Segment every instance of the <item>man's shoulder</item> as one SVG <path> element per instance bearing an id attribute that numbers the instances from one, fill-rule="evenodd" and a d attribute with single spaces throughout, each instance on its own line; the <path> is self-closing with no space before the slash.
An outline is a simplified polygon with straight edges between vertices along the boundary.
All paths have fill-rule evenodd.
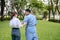
<path id="1" fill-rule="evenodd" d="M 31 17 L 35 17 L 35 15 L 31 14 Z"/>
<path id="2" fill-rule="evenodd" d="M 32 14 L 28 14 L 30 15 L 25 16 L 25 18 L 31 18 L 32 16 L 32 18 L 36 16 Z"/>

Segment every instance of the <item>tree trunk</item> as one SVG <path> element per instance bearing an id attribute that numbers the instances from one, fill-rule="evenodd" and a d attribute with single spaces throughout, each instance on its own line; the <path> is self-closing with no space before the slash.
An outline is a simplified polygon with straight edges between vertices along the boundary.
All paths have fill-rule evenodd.
<path id="1" fill-rule="evenodd" d="M 51 1 L 49 0 L 48 1 L 49 9 L 48 7 L 49 15 L 49 22 L 50 20 L 50 15 L 51 7 L 51 3 L 50 5 Z"/>
<path id="2" fill-rule="evenodd" d="M 1 0 L 1 21 L 3 21 L 4 15 L 3 14 L 4 12 L 5 0 Z"/>
<path id="3" fill-rule="evenodd" d="M 49 11 L 49 22 L 50 20 L 50 9 Z"/>
<path id="4" fill-rule="evenodd" d="M 59 24 L 60 22 L 60 11 L 59 13 Z"/>
<path id="5" fill-rule="evenodd" d="M 52 10 L 53 14 L 53 22 L 55 19 L 55 12 L 53 11 Z"/>
<path id="6" fill-rule="evenodd" d="M 55 19 L 55 12 L 53 7 L 54 7 L 53 1 L 51 0 L 51 7 L 53 8 L 51 8 L 53 15 L 53 22 Z"/>
<path id="7" fill-rule="evenodd" d="M 59 14 L 59 23 L 60 21 L 60 12 L 58 7 L 57 10 Z"/>
<path id="8" fill-rule="evenodd" d="M 59 23 L 60 21 L 60 13 L 58 5 L 59 0 L 56 1 L 56 6 L 55 11 L 58 11 L 59 15 Z"/>

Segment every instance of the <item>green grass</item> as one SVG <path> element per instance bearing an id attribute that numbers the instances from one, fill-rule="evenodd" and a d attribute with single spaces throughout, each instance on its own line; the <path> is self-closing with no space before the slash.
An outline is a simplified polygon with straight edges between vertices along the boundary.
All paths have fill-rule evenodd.
<path id="1" fill-rule="evenodd" d="M 36 28 L 37 26 L 37 31 L 38 39 L 41 40 L 60 40 L 60 24 L 59 23 L 55 23 L 46 21 L 40 21 L 42 20 L 38 21 L 37 20 L 37 24 Z M 0 40 L 11 40 L 11 29 L 9 25 L 9 21 L 5 21 L 1 22 L 0 20 Z M 25 27 L 21 28 L 21 40 L 25 40 L 25 28 L 23 28 Z"/>

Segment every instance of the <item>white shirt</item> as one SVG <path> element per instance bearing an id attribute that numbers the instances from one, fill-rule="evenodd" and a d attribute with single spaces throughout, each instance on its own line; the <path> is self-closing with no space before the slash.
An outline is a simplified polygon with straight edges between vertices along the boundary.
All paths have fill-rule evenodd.
<path id="1" fill-rule="evenodd" d="M 10 26 L 13 28 L 21 28 L 22 27 L 21 23 L 19 19 L 15 17 L 13 17 L 10 21 Z"/>

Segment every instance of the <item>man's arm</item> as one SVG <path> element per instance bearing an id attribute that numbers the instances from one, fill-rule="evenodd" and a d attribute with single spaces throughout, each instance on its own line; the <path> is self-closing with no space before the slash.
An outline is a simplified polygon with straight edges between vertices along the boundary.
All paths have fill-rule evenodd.
<path id="1" fill-rule="evenodd" d="M 23 21 L 22 24 L 23 26 L 27 26 L 26 25 L 28 21 L 28 16 L 26 16 Z"/>
<path id="2" fill-rule="evenodd" d="M 27 23 L 23 23 L 23 21 L 21 25 L 23 26 L 26 26 Z"/>
<path id="3" fill-rule="evenodd" d="M 17 21 L 17 26 L 20 28 L 23 26 L 19 19 Z"/>

